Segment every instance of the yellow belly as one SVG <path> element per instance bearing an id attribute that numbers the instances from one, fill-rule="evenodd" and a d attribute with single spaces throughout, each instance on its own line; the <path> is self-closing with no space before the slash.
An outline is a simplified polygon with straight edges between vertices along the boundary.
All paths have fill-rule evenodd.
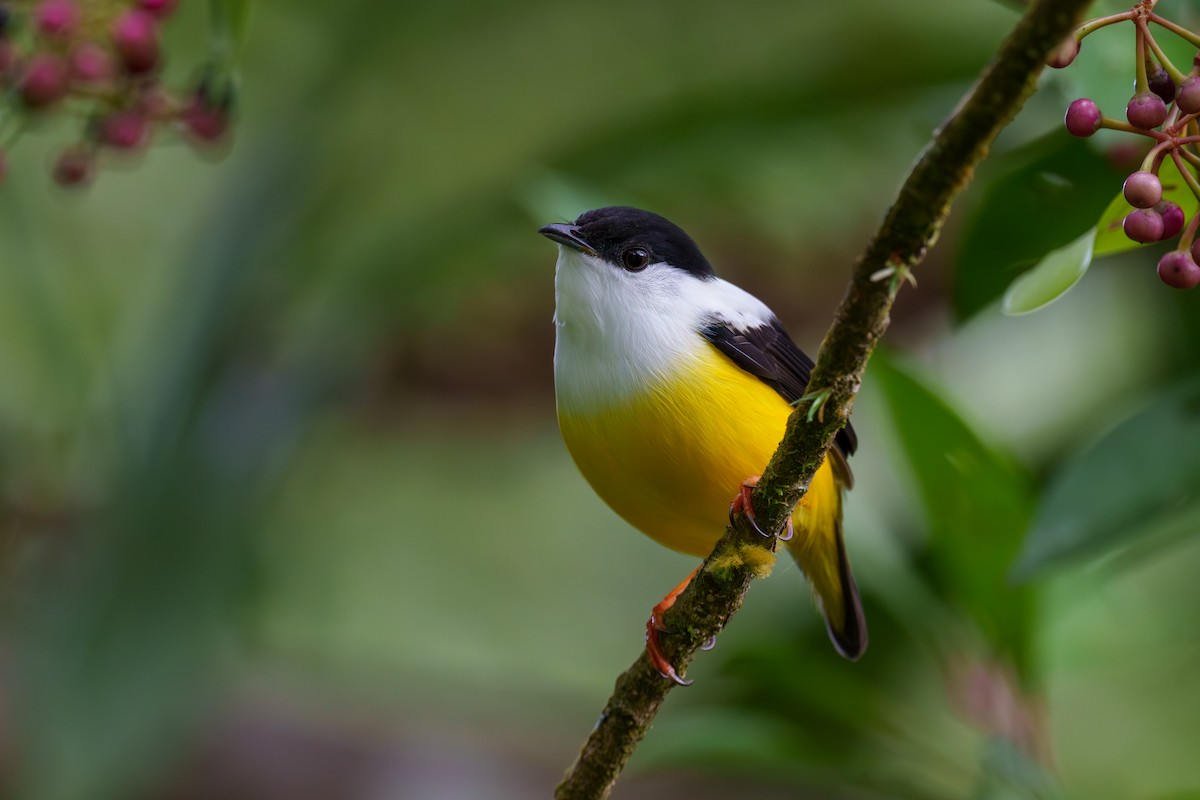
<path id="1" fill-rule="evenodd" d="M 706 557 L 726 526 L 729 505 L 742 481 L 761 472 L 782 438 L 790 407 L 774 390 L 742 370 L 714 348 L 708 347 L 690 366 L 629 400 L 585 412 L 559 406 L 559 424 L 566 444 L 577 466 L 600 497 L 629 523 L 669 548 Z M 793 552 L 825 539 L 832 543 L 840 513 L 840 493 L 827 460 L 815 476 L 795 521 L 798 530 Z"/>

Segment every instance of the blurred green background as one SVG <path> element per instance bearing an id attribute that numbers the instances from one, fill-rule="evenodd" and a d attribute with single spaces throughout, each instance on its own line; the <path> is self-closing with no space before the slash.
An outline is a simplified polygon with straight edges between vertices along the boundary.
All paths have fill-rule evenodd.
<path id="1" fill-rule="evenodd" d="M 4 571 L 0 671 L 0 773 L 7 796 L 52 800 L 123 798 L 484 799 L 547 797 L 590 729 L 617 675 L 639 653 L 647 610 L 696 564 L 639 536 L 602 505 L 575 471 L 556 433 L 551 376 L 554 249 L 535 229 L 611 202 L 653 208 L 692 232 L 722 274 L 768 300 L 805 349 L 815 351 L 858 252 L 920 148 L 992 55 L 1019 12 L 991 0 L 811 3 L 292 2 L 258 2 L 243 53 L 236 141 L 220 160 L 165 141 L 140 160 L 112 165 L 82 194 L 54 188 L 45 167 L 77 122 L 42 124 L 13 150 L 0 205 L 0 558 Z M 872 633 L 871 651 L 856 665 L 837 658 L 794 565 L 755 586 L 741 616 L 689 670 L 697 686 L 674 693 L 615 793 L 616 798 L 1200 798 L 1200 638 L 1196 387 L 1200 297 L 1163 288 L 1146 252 L 1103 261 L 1063 300 L 1029 317 L 1002 317 L 997 292 L 1044 251 L 1077 237 L 1121 186 L 1121 139 L 1076 143 L 1054 133 L 1079 81 L 1098 81 L 1133 48 L 1124 28 L 1046 84 L 1000 141 L 894 314 L 886 352 L 873 361 L 854 417 L 861 441 L 846 527 Z M 208 26 L 204 3 L 186 1 L 168 27 L 170 76 L 183 79 L 202 63 Z"/>

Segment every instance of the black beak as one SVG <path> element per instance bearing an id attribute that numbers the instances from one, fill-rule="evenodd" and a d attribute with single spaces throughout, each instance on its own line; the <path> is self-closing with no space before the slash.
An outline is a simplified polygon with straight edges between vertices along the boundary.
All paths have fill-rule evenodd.
<path id="1" fill-rule="evenodd" d="M 551 224 L 538 229 L 539 233 L 558 243 L 586 254 L 594 256 L 598 254 L 580 235 L 579 229 L 571 224 Z"/>

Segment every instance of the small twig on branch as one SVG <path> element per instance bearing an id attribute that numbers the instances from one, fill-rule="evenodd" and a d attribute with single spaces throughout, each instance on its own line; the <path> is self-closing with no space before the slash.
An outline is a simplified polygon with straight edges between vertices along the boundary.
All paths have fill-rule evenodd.
<path id="1" fill-rule="evenodd" d="M 821 413 L 812 418 L 806 403 L 799 403 L 789 419 L 785 435 L 752 495 L 758 525 L 766 530 L 779 532 L 803 495 L 838 431 L 845 425 L 870 355 L 888 326 L 890 309 L 902 280 L 877 280 L 878 274 L 909 275 L 935 241 L 955 197 L 969 182 L 976 165 L 986 156 L 990 144 L 1032 91 L 1045 59 L 1074 29 L 1089 0 L 1036 0 L 1003 44 L 998 55 L 966 98 L 938 131 L 906 179 L 883 222 L 856 263 L 850 284 L 821 349 L 809 385 L 822 388 Z M 699 647 L 719 632 L 738 609 L 752 580 L 768 572 L 774 557 L 774 539 L 765 543 L 740 515 L 734 519 L 692 583 L 665 617 L 672 634 L 663 638 L 662 651 L 682 675 Z M 578 758 L 556 790 L 556 800 L 600 800 L 606 797 L 674 683 L 663 678 L 644 654 L 617 680 L 615 689 Z"/>

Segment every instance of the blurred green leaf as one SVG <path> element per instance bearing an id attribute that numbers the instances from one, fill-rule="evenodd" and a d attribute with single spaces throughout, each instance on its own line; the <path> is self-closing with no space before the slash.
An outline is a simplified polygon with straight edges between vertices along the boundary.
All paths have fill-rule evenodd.
<path id="1" fill-rule="evenodd" d="M 96 507 L 83 510 L 71 532 L 76 540 L 61 561 L 40 572 L 35 594 L 19 618 L 14 663 L 18 745 L 22 753 L 16 796 L 40 800 L 114 800 L 132 797 L 174 765 L 227 678 L 221 659 L 243 624 L 257 567 L 256 521 L 278 476 L 282 457 L 302 422 L 294 395 L 255 358 L 241 353 L 247 319 L 258 318 L 250 289 L 257 273 L 253 259 L 264 232 L 261 215 L 284 182 L 266 156 L 229 193 L 213 215 L 196 226 L 204 238 L 184 267 L 171 303 L 161 310 L 168 321 L 157 338 L 146 343 L 136 367 L 119 372 L 111 412 L 97 419 L 91 435 L 110 444 L 109 451 L 91 456 L 104 467 Z"/>
<path id="2" fill-rule="evenodd" d="M 1005 314 L 1014 316 L 1032 312 L 1052 302 L 1070 290 L 1085 274 L 1091 262 L 1096 232 L 1094 227 L 1072 242 L 1047 254 L 1034 268 L 1018 277 L 1009 287 L 1003 298 L 1002 309 Z"/>
<path id="3" fill-rule="evenodd" d="M 254 0 L 210 0 L 210 12 L 212 24 L 212 47 L 216 61 L 226 63 L 237 56 L 247 36 L 254 7 Z"/>
<path id="4" fill-rule="evenodd" d="M 1066 462 L 1049 483 L 1013 574 L 1025 579 L 1068 562 L 1096 556 L 1154 534 L 1195 532 L 1200 523 L 1200 382 L 1192 380 L 1158 398 L 1155 402 L 1116 427 L 1093 445 Z"/>
<path id="5" fill-rule="evenodd" d="M 1017 276 L 1039 262 L 1048 252 L 1068 245 L 1093 226 L 1104 209 L 1104 202 L 1120 178 L 1107 159 L 1088 144 L 1062 131 L 1056 131 L 1002 157 L 991 167 L 999 171 L 985 182 L 987 189 L 972 210 L 955 257 L 956 269 L 953 295 L 954 309 L 961 320 L 969 317 L 1001 296 Z"/>
<path id="6" fill-rule="evenodd" d="M 1105 210 L 1097 224 L 1097 232 L 1094 253 L 1096 257 L 1114 254 L 1146 246 L 1130 239 L 1123 233 L 1123 218 L 1133 209 L 1119 191 Z M 1172 159 L 1168 158 L 1162 162 L 1159 174 L 1163 189 L 1163 198 L 1179 205 L 1187 219 L 1191 219 L 1200 206 L 1200 202 L 1189 188 Z"/>
<path id="7" fill-rule="evenodd" d="M 905 458 L 903 471 L 914 478 L 929 527 L 928 553 L 939 592 L 968 611 L 990 642 L 1011 654 L 1020 670 L 1027 669 L 1035 600 L 1031 588 L 1015 588 L 1007 581 L 1007 572 L 1028 525 L 1034 501 L 1030 479 L 1015 462 L 983 442 L 970 426 L 929 386 L 886 354 L 877 354 L 871 362 L 869 377 L 880 386 Z"/>
<path id="8" fill-rule="evenodd" d="M 1056 800 L 1062 796 L 1051 773 L 1031 756 L 1008 739 L 998 736 L 991 736 L 988 741 L 983 756 L 982 780 L 974 795 L 974 800 Z"/>

